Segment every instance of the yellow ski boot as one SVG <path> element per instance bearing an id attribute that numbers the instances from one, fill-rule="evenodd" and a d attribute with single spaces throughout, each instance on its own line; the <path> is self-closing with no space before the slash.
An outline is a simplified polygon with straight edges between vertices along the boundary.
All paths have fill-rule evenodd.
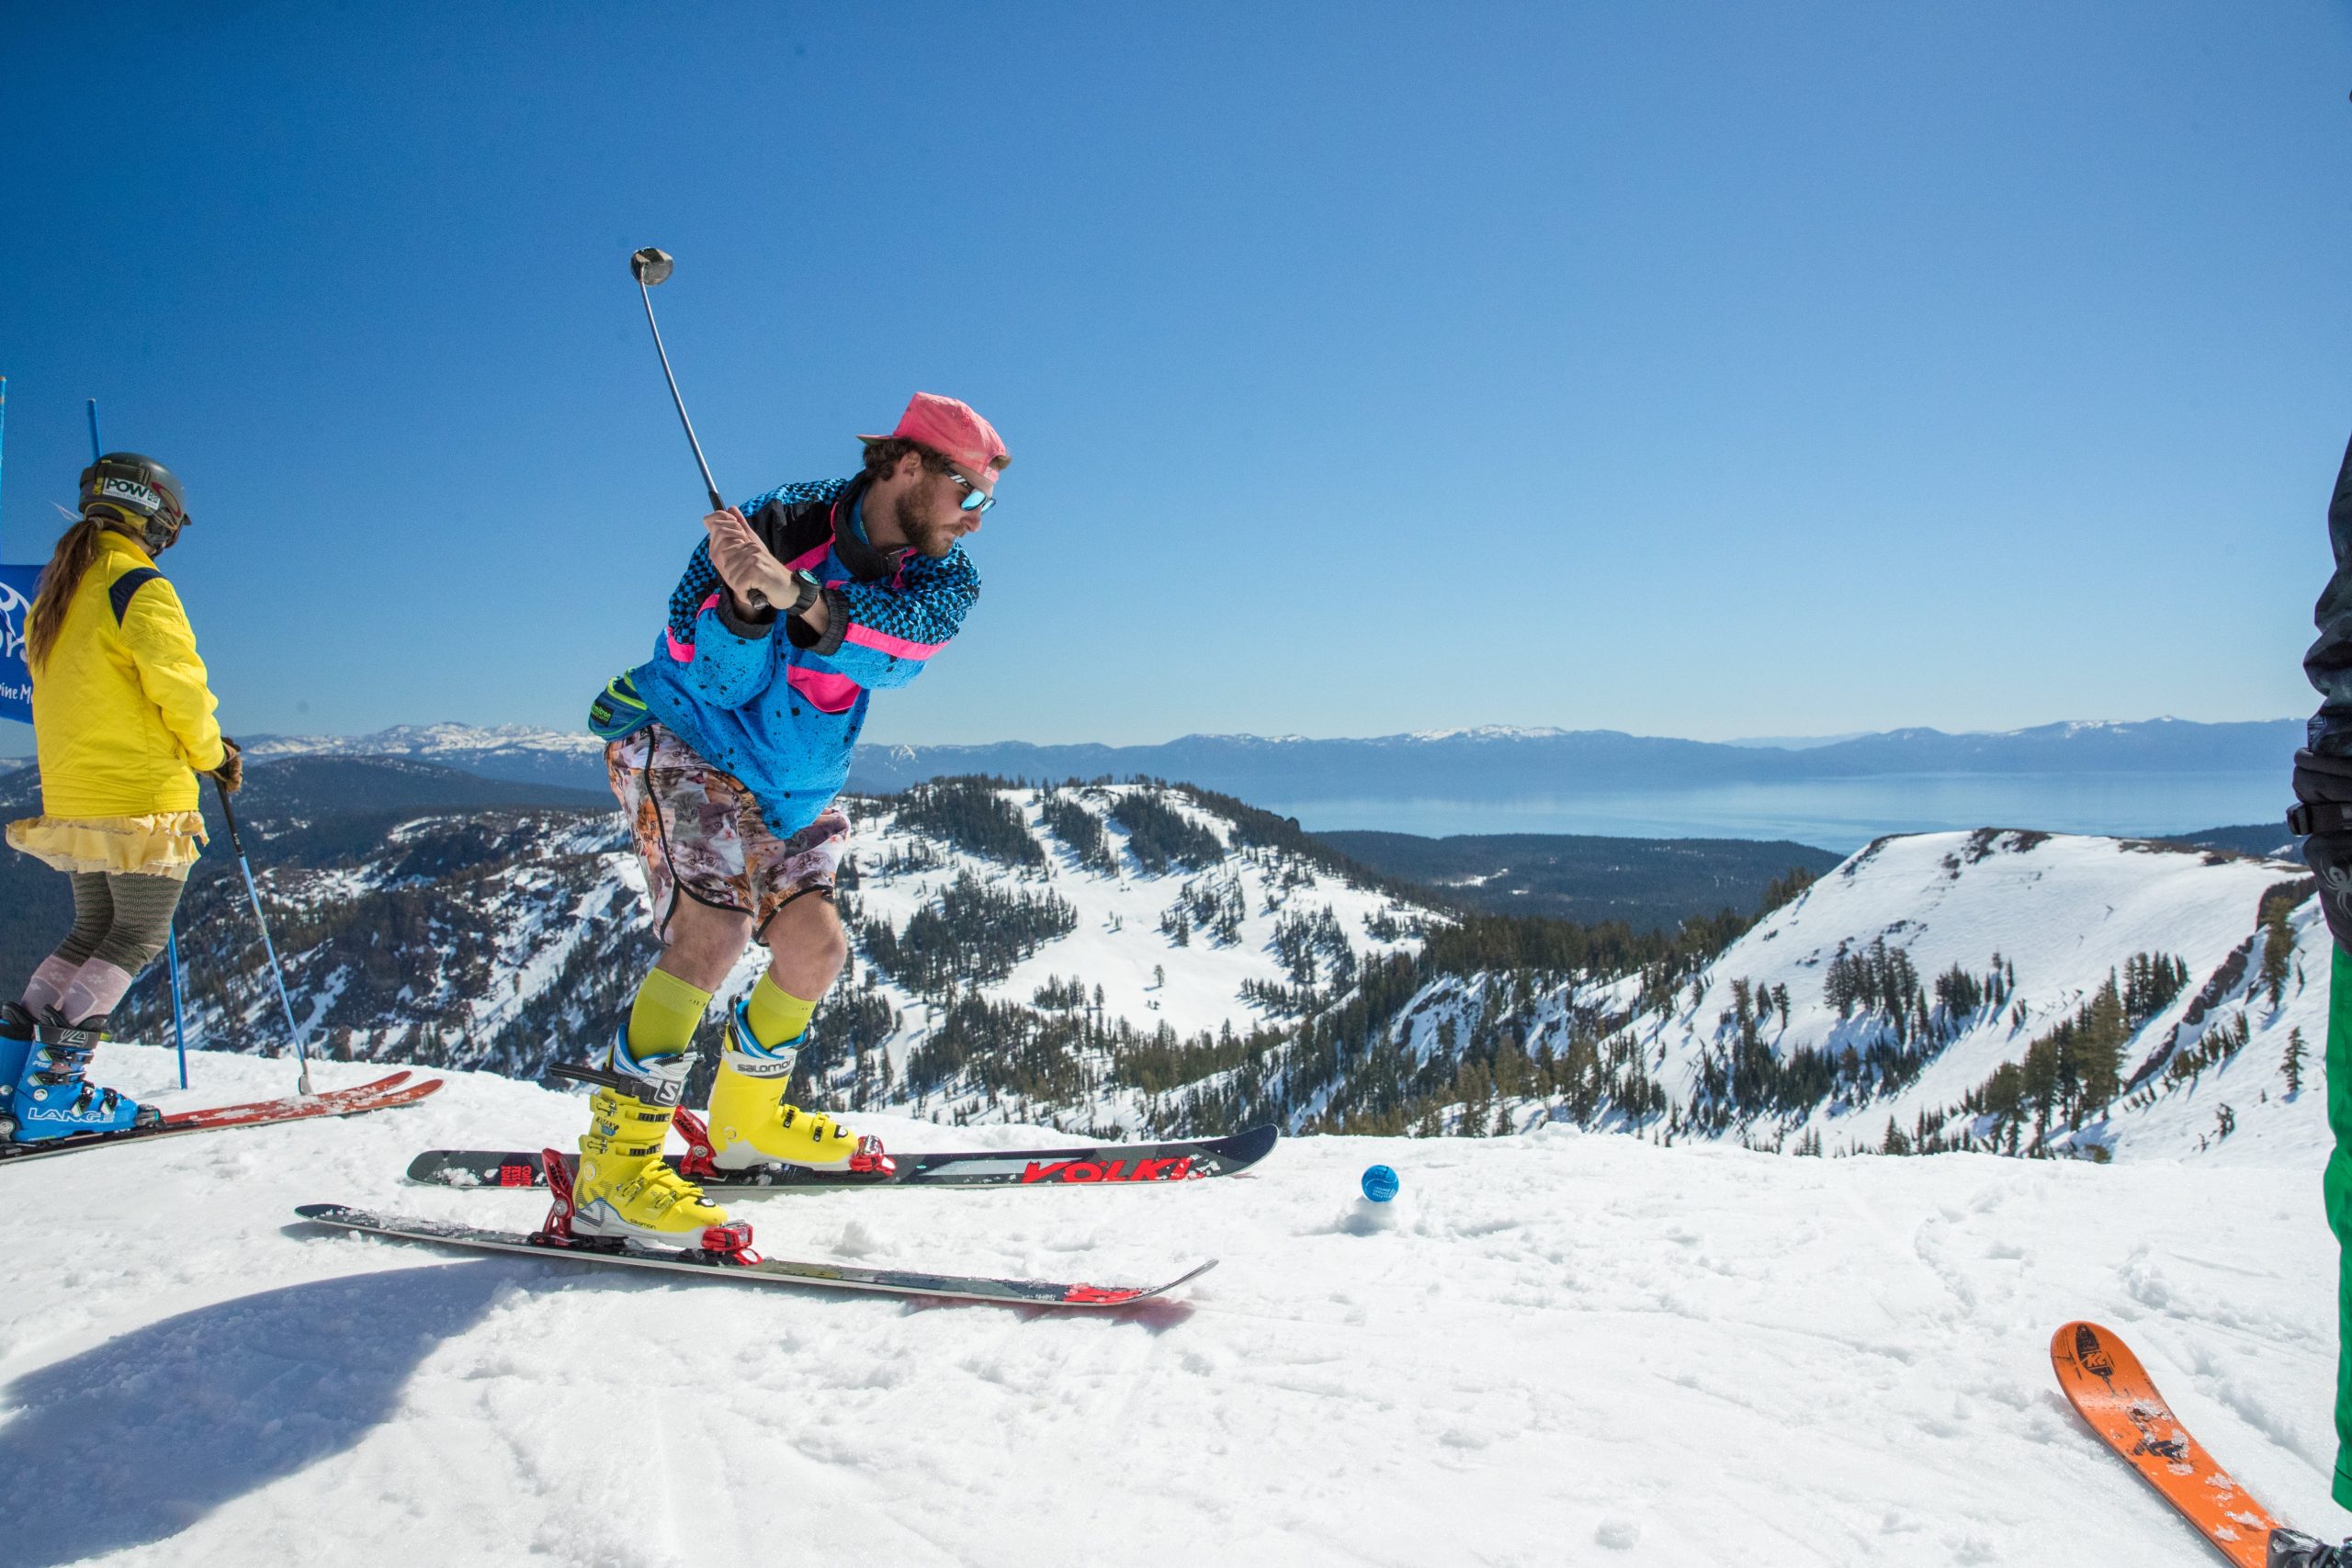
<path id="1" fill-rule="evenodd" d="M 738 1004 L 730 1015 L 725 1050 L 713 1089 L 708 1112 L 709 1165 L 718 1171 L 737 1172 L 777 1163 L 823 1171 L 888 1176 L 896 1169 L 877 1138 L 857 1134 L 823 1115 L 785 1103 L 801 1037 L 774 1047 L 762 1046 L 750 1030 L 745 1005 Z"/>
<path id="2" fill-rule="evenodd" d="M 579 1236 L 629 1237 L 676 1247 L 700 1247 L 704 1232 L 729 1224 L 725 1210 L 707 1201 L 700 1190 L 661 1158 L 673 1110 L 682 1095 L 688 1059 L 686 1052 L 639 1060 L 629 1053 L 623 1030 L 606 1059 L 595 1065 L 633 1084 L 634 1093 L 609 1087 L 599 1088 L 592 1098 L 592 1126 L 579 1142 L 580 1160 L 571 1190 L 571 1231 Z"/>

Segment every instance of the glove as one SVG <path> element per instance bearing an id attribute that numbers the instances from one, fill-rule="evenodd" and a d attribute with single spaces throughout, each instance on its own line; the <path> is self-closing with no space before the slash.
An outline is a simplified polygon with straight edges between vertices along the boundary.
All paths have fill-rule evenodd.
<path id="1" fill-rule="evenodd" d="M 2307 749 L 2297 751 L 2292 784 L 2300 804 L 2289 812 L 2286 824 L 2296 833 L 2308 835 L 2303 845 L 2304 861 L 2319 879 L 2321 905 L 2331 932 L 2339 945 L 2352 953 L 2352 759 L 2318 754 Z"/>
<path id="2" fill-rule="evenodd" d="M 243 779 L 242 750 L 232 741 L 223 737 L 224 761 L 211 773 L 224 793 L 233 795 L 241 789 Z"/>

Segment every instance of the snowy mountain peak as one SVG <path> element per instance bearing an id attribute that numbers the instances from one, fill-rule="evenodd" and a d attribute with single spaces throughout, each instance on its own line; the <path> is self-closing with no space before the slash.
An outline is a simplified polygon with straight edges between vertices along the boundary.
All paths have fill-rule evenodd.
<path id="1" fill-rule="evenodd" d="M 399 725 L 361 737 L 257 735 L 244 748 L 255 760 L 294 755 L 385 755 L 426 757 L 488 752 L 534 751 L 564 754 L 601 751 L 603 743 L 584 732 L 553 730 L 538 727 L 513 724 L 483 727 L 444 722 L 425 725 Z"/>
<path id="2" fill-rule="evenodd" d="M 1410 732 L 1403 738 L 1417 741 L 1430 742 L 1461 739 L 1484 740 L 1521 740 L 1557 738 L 1571 732 L 1554 727 L 1521 727 L 1503 725 L 1486 725 Z"/>

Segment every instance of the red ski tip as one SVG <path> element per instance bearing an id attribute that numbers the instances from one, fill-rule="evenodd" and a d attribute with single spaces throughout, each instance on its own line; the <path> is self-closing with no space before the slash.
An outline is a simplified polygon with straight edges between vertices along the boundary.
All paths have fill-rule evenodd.
<path id="1" fill-rule="evenodd" d="M 1135 1299 L 1144 1294 L 1143 1291 L 1131 1288 L 1108 1288 L 1081 1284 L 1070 1286 L 1062 1298 L 1066 1302 L 1078 1304 L 1114 1304 Z"/>

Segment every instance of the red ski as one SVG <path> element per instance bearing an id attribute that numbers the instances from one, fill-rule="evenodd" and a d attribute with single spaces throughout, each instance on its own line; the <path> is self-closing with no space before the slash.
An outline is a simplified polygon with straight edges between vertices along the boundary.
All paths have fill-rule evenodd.
<path id="1" fill-rule="evenodd" d="M 444 1080 L 436 1078 L 411 1083 L 412 1073 L 404 1070 L 365 1085 L 312 1095 L 169 1112 L 159 1124 L 110 1133 L 86 1134 L 40 1143 L 0 1142 L 0 1163 L 28 1161 L 102 1146 L 144 1142 L 177 1135 L 267 1125 L 326 1116 L 351 1116 L 415 1104 L 441 1089 Z"/>
<path id="2" fill-rule="evenodd" d="M 764 1258 L 752 1249 L 752 1226 L 742 1221 L 701 1231 L 692 1247 L 672 1248 L 632 1240 L 581 1237 L 571 1230 L 574 1213 L 570 1168 L 551 1149 L 541 1157 L 553 1194 L 553 1207 L 539 1231 L 529 1233 L 495 1231 L 432 1220 L 389 1216 L 332 1203 L 300 1205 L 296 1212 L 306 1220 L 401 1240 L 693 1274 L 740 1283 L 795 1285 L 885 1294 L 969 1301 L 1004 1305 L 1094 1310 L 1137 1306 L 1198 1277 L 1215 1266 L 1214 1258 L 1160 1284 L 1114 1285 L 946 1274 L 826 1262 Z"/>
<path id="3" fill-rule="evenodd" d="M 673 1122 L 688 1146 L 684 1155 L 667 1156 L 673 1168 L 707 1191 L 729 1195 L 783 1190 L 837 1190 L 853 1188 L 925 1187 L 1055 1188 L 1171 1184 L 1239 1174 L 1274 1150 L 1280 1134 L 1272 1124 L 1226 1136 L 1029 1150 L 941 1151 L 894 1154 L 886 1171 L 821 1171 L 779 1165 L 726 1171 L 714 1166 L 706 1123 L 694 1112 L 681 1108 Z M 547 1168 L 542 1151 L 431 1150 L 416 1156 L 406 1173 L 410 1182 L 470 1188 L 544 1188 Z M 561 1163 L 575 1166 L 577 1156 L 566 1154 Z"/>

